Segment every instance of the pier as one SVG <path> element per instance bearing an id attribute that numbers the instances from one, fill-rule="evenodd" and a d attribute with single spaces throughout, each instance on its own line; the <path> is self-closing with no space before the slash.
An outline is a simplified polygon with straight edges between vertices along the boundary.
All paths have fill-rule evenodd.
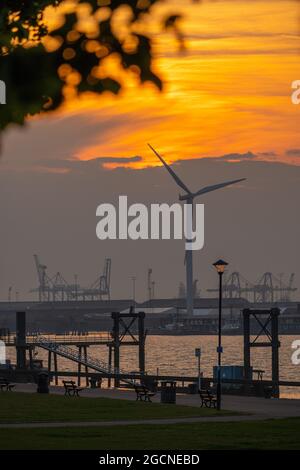
<path id="1" fill-rule="evenodd" d="M 9 335 L 2 337 L 7 347 L 16 347 L 16 369 L 0 371 L 2 375 L 13 375 L 15 381 L 24 380 L 24 376 L 28 377 L 35 381 L 39 370 L 34 367 L 34 348 L 39 348 L 48 352 L 48 359 L 46 369 L 51 379 L 57 386 L 61 377 L 71 377 L 76 379 L 79 386 L 84 379 L 86 387 L 106 379 L 109 389 L 114 382 L 114 387 L 127 387 L 131 388 L 138 382 L 142 382 L 159 387 L 160 382 L 166 380 L 176 381 L 179 392 L 192 393 L 198 381 L 197 376 L 166 374 L 147 374 L 145 363 L 145 344 L 147 336 L 144 325 L 145 313 L 131 310 L 127 312 L 113 312 L 111 316 L 113 324 L 112 332 L 100 332 L 90 335 L 71 332 L 71 334 L 28 334 L 26 326 L 26 312 L 16 312 L 16 336 Z M 222 378 L 222 384 L 238 385 L 239 393 L 243 394 L 265 396 L 270 393 L 275 397 L 279 397 L 279 386 L 300 387 L 300 381 L 279 380 L 279 355 L 278 324 L 279 310 L 275 308 L 267 310 L 258 310 L 244 309 L 243 313 L 244 323 L 244 377 L 239 379 L 227 378 Z M 263 375 L 259 372 L 256 380 L 251 374 L 259 371 L 252 370 L 250 352 L 253 347 L 271 348 L 272 356 L 272 380 L 263 380 Z M 138 348 L 138 363 L 134 373 L 120 368 L 120 359 L 123 346 L 132 346 Z M 107 361 L 100 360 L 88 352 L 91 346 L 107 347 Z M 72 371 L 64 371 L 58 368 L 58 357 L 66 358 L 76 364 L 76 368 Z M 251 341 L 251 328 L 250 317 L 254 318 L 262 331 Z M 204 388 L 212 388 L 216 382 L 216 377 L 202 377 L 201 381 Z M 238 393 L 231 387 L 229 391 L 224 390 L 224 393 Z"/>
<path id="2" fill-rule="evenodd" d="M 120 380 L 128 385 L 134 386 L 134 379 L 120 369 L 120 358 L 122 346 L 133 346 L 138 347 L 138 370 L 141 375 L 145 375 L 145 345 L 146 335 L 144 325 L 145 312 L 135 312 L 131 308 L 128 313 L 113 312 L 111 315 L 113 320 L 113 328 L 111 333 L 100 333 L 91 336 L 74 334 L 68 335 L 48 335 L 34 334 L 28 335 L 26 331 L 26 312 L 16 312 L 16 336 L 2 337 L 7 347 L 16 347 L 16 372 L 30 372 L 35 375 L 38 371 L 34 369 L 33 350 L 38 347 L 48 351 L 48 374 L 55 379 L 55 384 L 58 384 L 57 356 L 61 356 L 76 363 L 78 368 L 76 373 L 78 385 L 81 385 L 81 370 L 83 366 L 85 370 L 86 385 L 88 386 L 90 377 L 95 377 L 95 372 L 108 379 L 109 388 L 113 377 L 117 388 L 120 384 Z M 108 361 L 104 362 L 88 354 L 89 346 L 106 346 L 108 350 Z M 27 350 L 29 354 L 29 369 L 27 365 Z M 52 358 L 54 369 L 52 371 Z"/>

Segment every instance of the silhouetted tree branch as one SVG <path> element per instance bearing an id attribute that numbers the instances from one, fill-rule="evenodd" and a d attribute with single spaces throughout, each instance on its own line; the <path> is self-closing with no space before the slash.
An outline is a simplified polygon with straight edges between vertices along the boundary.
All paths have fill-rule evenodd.
<path id="1" fill-rule="evenodd" d="M 7 0 L 1 2 L 0 19 L 0 79 L 6 82 L 8 103 L 0 108 L 0 131 L 11 123 L 24 124 L 26 117 L 44 111 L 57 109 L 67 95 L 88 91 L 100 93 L 108 90 L 116 94 L 120 91 L 122 84 L 108 75 L 104 75 L 99 68 L 104 60 L 113 55 L 118 55 L 121 68 L 131 70 L 138 76 L 141 83 L 149 81 L 161 90 L 162 84 L 160 79 L 152 70 L 152 57 L 151 38 L 139 31 L 138 22 L 151 12 L 151 7 L 160 0 L 78 0 L 78 6 L 89 5 L 89 17 L 95 30 L 84 31 L 80 24 L 76 10 L 64 13 L 62 23 L 53 30 L 48 30 L 45 20 L 44 11 L 46 7 L 62 7 L 63 0 Z M 120 13 L 122 8 L 124 12 L 121 21 L 122 35 L 114 25 L 115 15 Z M 175 23 L 176 17 L 172 16 L 165 23 L 166 28 Z"/>

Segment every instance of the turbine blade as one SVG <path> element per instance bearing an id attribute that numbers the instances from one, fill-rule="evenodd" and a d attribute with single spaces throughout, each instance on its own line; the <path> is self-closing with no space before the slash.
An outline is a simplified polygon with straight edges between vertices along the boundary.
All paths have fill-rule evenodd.
<path id="1" fill-rule="evenodd" d="M 224 187 L 246 180 L 246 178 L 242 178 L 240 179 L 234 180 L 218 184 L 210 186 L 205 187 L 193 194 L 194 197 L 200 195 L 223 188 Z"/>
<path id="2" fill-rule="evenodd" d="M 155 154 L 163 164 L 167 170 L 171 175 L 179 187 L 180 187 L 186 192 L 189 194 L 191 194 L 191 192 L 187 187 L 176 174 L 173 170 L 164 160 L 154 148 L 149 144 L 148 145 L 149 147 Z"/>

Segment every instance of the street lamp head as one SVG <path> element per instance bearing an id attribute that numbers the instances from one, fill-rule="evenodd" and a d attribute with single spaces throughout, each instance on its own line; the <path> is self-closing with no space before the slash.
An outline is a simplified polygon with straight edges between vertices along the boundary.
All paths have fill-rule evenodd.
<path id="1" fill-rule="evenodd" d="M 213 264 L 217 271 L 220 275 L 223 274 L 226 267 L 227 265 L 228 267 L 228 263 L 221 259 L 220 259 L 214 263 Z"/>

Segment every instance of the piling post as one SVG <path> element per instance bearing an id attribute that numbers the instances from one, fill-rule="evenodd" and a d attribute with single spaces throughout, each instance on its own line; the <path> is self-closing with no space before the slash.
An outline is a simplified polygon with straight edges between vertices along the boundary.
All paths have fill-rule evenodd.
<path id="1" fill-rule="evenodd" d="M 89 385 L 88 369 L 87 365 L 85 365 L 86 382 L 86 384 L 87 388 Z M 86 363 L 87 361 L 87 347 L 85 344 L 84 349 L 84 359 Z"/>
<path id="2" fill-rule="evenodd" d="M 58 385 L 58 378 L 57 371 L 58 373 L 57 360 L 57 354 L 55 353 L 53 354 L 54 364 L 55 380 L 55 385 Z"/>
<path id="3" fill-rule="evenodd" d="M 30 370 L 34 369 L 33 368 L 33 354 L 32 347 L 29 347 L 29 360 Z"/>
<path id="4" fill-rule="evenodd" d="M 248 309 L 244 309 L 243 312 L 243 321 L 244 343 L 244 378 L 248 381 L 250 381 L 245 384 L 244 393 L 248 393 L 250 389 L 251 371 L 251 351 L 250 324 L 250 310 Z"/>
<path id="5" fill-rule="evenodd" d="M 108 344 L 108 360 L 109 370 L 111 373 L 112 365 L 112 345 L 110 344 Z M 108 388 L 112 387 L 111 386 L 111 377 L 108 377 Z"/>
<path id="6" fill-rule="evenodd" d="M 52 355 L 52 351 L 49 350 L 48 353 L 48 372 L 50 376 L 51 373 L 51 367 Z"/>
<path id="7" fill-rule="evenodd" d="M 119 335 L 120 325 L 120 313 L 118 312 L 114 312 L 112 313 L 113 323 L 114 321 L 113 328 L 113 335 L 114 357 L 114 372 L 119 371 L 120 365 L 120 339 Z M 118 378 L 116 377 L 115 376 L 114 385 L 115 387 L 119 387 L 120 382 Z"/>
<path id="8" fill-rule="evenodd" d="M 25 369 L 26 367 L 26 312 L 16 312 L 16 356 L 17 368 L 20 369 Z"/>
<path id="9" fill-rule="evenodd" d="M 279 352 L 280 342 L 278 336 L 278 317 L 280 313 L 279 308 L 272 308 L 271 311 L 271 319 L 272 353 L 272 372 L 273 392 L 273 396 L 278 399 L 280 394 L 279 391 Z"/>
<path id="10" fill-rule="evenodd" d="M 245 379 L 251 379 L 250 350 L 251 347 L 259 347 L 261 348 L 270 347 L 272 352 L 272 396 L 278 398 L 279 398 L 279 352 L 280 342 L 278 336 L 278 318 L 281 311 L 277 308 L 272 308 L 270 309 L 262 309 L 258 310 L 254 309 L 244 309 L 243 312 L 244 338 L 244 357 Z M 255 320 L 260 329 L 254 340 L 251 342 L 250 331 L 251 325 L 250 321 L 251 317 Z M 247 384 L 246 390 L 251 385 Z M 264 336 L 263 340 L 259 339 Z"/>
<path id="11" fill-rule="evenodd" d="M 78 374 L 77 383 L 79 387 L 81 384 L 81 362 L 78 362 Z M 80 346 L 78 346 L 79 357 L 80 361 L 82 357 L 82 347 Z"/>
<path id="12" fill-rule="evenodd" d="M 145 336 L 144 323 L 145 313 L 143 312 L 139 312 L 138 317 L 138 333 L 139 339 L 138 337 L 139 349 L 139 369 L 141 374 L 145 374 Z"/>
<path id="13" fill-rule="evenodd" d="M 243 312 L 243 320 L 244 342 L 244 371 L 245 379 L 250 380 L 251 380 L 251 366 L 250 345 L 250 310 L 248 309 L 244 309 Z"/>

